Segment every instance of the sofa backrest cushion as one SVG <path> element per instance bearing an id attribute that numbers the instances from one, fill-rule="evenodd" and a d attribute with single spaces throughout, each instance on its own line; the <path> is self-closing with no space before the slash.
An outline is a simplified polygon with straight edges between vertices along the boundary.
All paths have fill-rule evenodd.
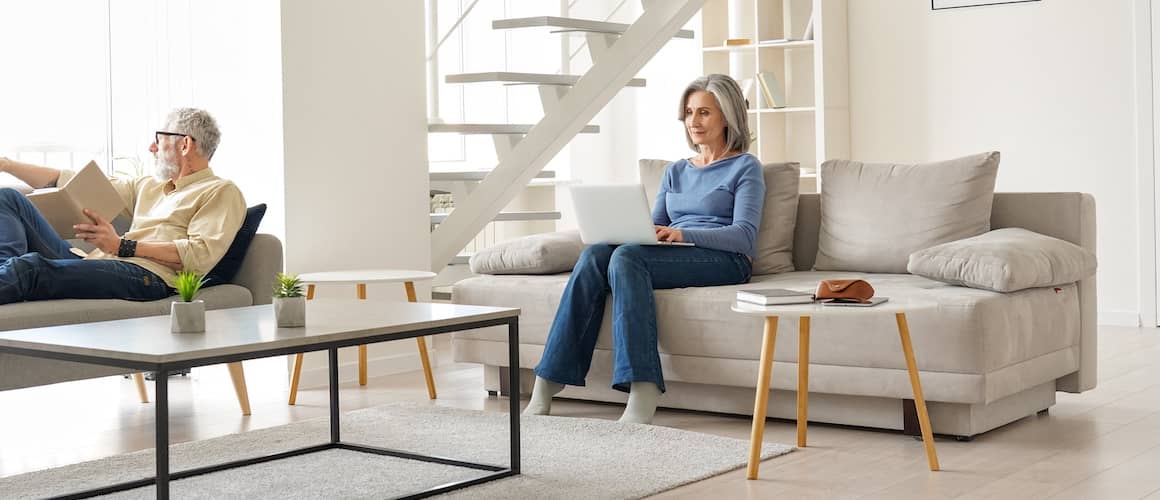
<path id="1" fill-rule="evenodd" d="M 800 181 L 800 167 L 798 163 L 763 163 L 763 170 L 766 192 L 756 244 L 756 252 L 752 267 L 752 275 L 758 275 L 780 273 L 794 270 L 793 259 L 793 240 L 798 208 L 798 196 Z M 665 170 L 671 162 L 663 160 L 639 160 L 640 181 L 644 185 L 650 207 L 655 206 L 655 197 Z"/>
<path id="2" fill-rule="evenodd" d="M 1000 157 L 999 152 L 989 152 L 945 161 L 912 165 L 834 160 L 825 161 L 821 167 L 821 217 L 817 255 L 813 268 L 821 270 L 892 273 L 906 273 L 908 256 L 915 251 L 951 241 L 972 237 L 989 231 L 995 183 Z"/>
<path id="3" fill-rule="evenodd" d="M 249 247 L 266 212 L 267 205 L 263 203 L 248 208 L 245 218 L 234 239 L 224 256 L 206 276 L 205 286 L 212 286 L 231 283 L 237 274 L 247 253 Z"/>

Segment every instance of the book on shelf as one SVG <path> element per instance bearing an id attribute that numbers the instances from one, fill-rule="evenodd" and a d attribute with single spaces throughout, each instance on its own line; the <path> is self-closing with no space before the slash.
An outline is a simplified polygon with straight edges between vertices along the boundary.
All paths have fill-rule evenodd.
<path id="1" fill-rule="evenodd" d="M 748 290 L 738 290 L 736 297 L 737 301 L 761 305 L 777 305 L 811 303 L 814 299 L 813 292 L 808 292 L 786 289 L 750 289 Z"/>
<path id="2" fill-rule="evenodd" d="M 734 46 L 749 45 L 752 41 L 748 38 L 730 38 L 725 40 L 724 46 Z"/>
<path id="3" fill-rule="evenodd" d="M 747 109 L 751 110 L 761 108 L 762 101 L 760 97 L 761 93 L 756 90 L 757 84 L 755 78 L 747 78 L 742 80 L 739 84 L 742 90 L 743 96 L 746 102 Z"/>
<path id="4" fill-rule="evenodd" d="M 784 44 L 801 41 L 802 40 L 787 38 L 782 38 L 780 39 L 761 40 L 757 43 L 760 45 L 771 45 Z"/>
<path id="5" fill-rule="evenodd" d="M 775 75 L 771 72 L 762 72 L 757 75 L 757 80 L 761 88 L 767 106 L 771 108 L 786 108 L 786 100 L 779 81 Z"/>
<path id="6" fill-rule="evenodd" d="M 123 200 L 111 183 L 95 162 L 90 161 L 62 186 L 35 190 L 26 197 L 35 206 L 44 218 L 63 239 L 74 239 L 77 232 L 72 226 L 76 224 L 92 224 L 93 222 L 84 214 L 83 209 L 90 209 L 107 221 L 111 221 L 126 208 Z"/>

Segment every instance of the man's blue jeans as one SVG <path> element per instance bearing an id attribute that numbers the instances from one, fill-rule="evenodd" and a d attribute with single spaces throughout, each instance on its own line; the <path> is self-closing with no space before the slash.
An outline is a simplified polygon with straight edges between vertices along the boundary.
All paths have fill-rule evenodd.
<path id="1" fill-rule="evenodd" d="M 79 299 L 100 299 L 157 300 L 169 296 L 171 292 L 167 284 L 155 274 L 135 264 L 112 260 L 84 260 L 70 252 L 71 244 L 61 239 L 24 195 L 12 189 L 0 188 L 0 304 L 37 300 L 74 298 Z"/>
<path id="2" fill-rule="evenodd" d="M 614 365 L 612 388 L 628 393 L 631 382 L 654 382 L 663 393 L 665 389 L 657 345 L 656 310 L 653 289 L 739 284 L 747 282 L 751 274 L 751 263 L 746 255 L 704 248 L 597 244 L 586 249 L 576 264 L 561 300 L 547 340 L 542 358 L 535 370 L 537 376 L 562 384 L 583 386 L 590 366 L 605 307 L 606 297 L 611 291 L 613 306 L 612 322 Z"/>

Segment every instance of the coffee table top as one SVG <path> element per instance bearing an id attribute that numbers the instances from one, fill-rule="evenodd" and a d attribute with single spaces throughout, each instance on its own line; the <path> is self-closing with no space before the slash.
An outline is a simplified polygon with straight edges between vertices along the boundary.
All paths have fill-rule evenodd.
<path id="1" fill-rule="evenodd" d="M 303 283 L 388 283 L 426 280 L 433 279 L 437 274 L 427 271 L 405 270 L 378 269 L 376 270 L 359 270 L 337 271 L 303 273 L 298 276 Z"/>
<path id="2" fill-rule="evenodd" d="M 197 360 L 283 348 L 318 345 L 329 342 L 363 338 L 384 334 L 413 332 L 418 330 L 518 317 L 520 309 L 432 303 L 342 301 L 313 300 L 307 302 L 306 326 L 299 328 L 278 328 L 275 322 L 273 305 L 264 305 L 207 311 L 205 333 L 170 334 L 170 315 L 0 332 L 0 352 L 15 349 L 93 357 L 110 360 L 162 363 Z"/>
<path id="3" fill-rule="evenodd" d="M 814 317 L 859 314 L 907 313 L 923 309 L 932 309 L 938 307 L 938 303 L 933 300 L 912 298 L 895 298 L 891 297 L 888 301 L 874 306 L 866 307 L 844 306 L 831 306 L 816 302 L 801 304 L 774 305 L 766 306 L 737 301 L 732 305 L 731 309 L 736 312 L 753 316 L 768 317 L 773 316 L 796 317 L 807 316 Z"/>

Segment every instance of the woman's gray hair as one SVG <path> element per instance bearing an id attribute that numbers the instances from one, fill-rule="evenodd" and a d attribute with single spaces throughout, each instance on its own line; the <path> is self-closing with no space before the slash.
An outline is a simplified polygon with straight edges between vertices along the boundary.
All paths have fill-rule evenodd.
<path id="1" fill-rule="evenodd" d="M 179 108 L 172 111 L 167 118 L 167 126 L 172 127 L 171 131 L 187 135 L 193 139 L 197 150 L 198 154 L 207 160 L 211 159 L 218 146 L 221 134 L 215 119 L 205 110 L 194 108 Z"/>
<path id="2" fill-rule="evenodd" d="M 686 117 L 686 109 L 690 95 L 697 91 L 706 91 L 714 96 L 726 122 L 725 141 L 727 151 L 747 152 L 750 144 L 750 133 L 747 116 L 747 105 L 741 89 L 738 83 L 728 75 L 720 74 L 711 74 L 692 80 L 683 93 L 679 105 L 679 120 L 684 121 Z M 700 152 L 699 148 L 693 141 L 686 127 L 685 132 L 688 145 L 694 152 Z"/>

